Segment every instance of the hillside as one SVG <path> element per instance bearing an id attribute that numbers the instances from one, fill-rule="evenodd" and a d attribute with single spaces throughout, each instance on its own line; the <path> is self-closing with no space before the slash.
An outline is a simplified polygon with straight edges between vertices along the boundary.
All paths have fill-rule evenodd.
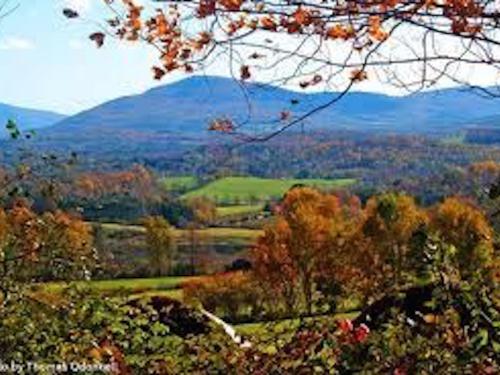
<path id="1" fill-rule="evenodd" d="M 0 103 L 0 123 L 1 127 L 0 132 L 0 137 L 3 137 L 7 135 L 4 126 L 8 120 L 15 120 L 21 130 L 30 130 L 46 128 L 64 119 L 65 116 L 57 113 L 46 111 L 37 110 L 24 108 Z"/>
<path id="2" fill-rule="evenodd" d="M 169 136 L 199 137 L 204 135 L 211 119 L 227 115 L 238 123 L 243 123 L 246 132 L 260 131 L 278 119 L 281 111 L 289 111 L 296 117 L 330 100 L 335 93 L 311 93 L 295 92 L 265 85 L 249 84 L 243 85 L 228 78 L 194 76 L 172 84 L 158 87 L 137 95 L 118 98 L 63 120 L 46 134 L 58 138 L 62 136 L 77 139 L 99 137 L 108 135 L 141 138 Z M 401 132 L 431 133 L 452 132 L 474 123 L 479 119 L 500 116 L 500 107 L 492 105 L 492 101 L 481 97 L 471 92 L 457 89 L 450 89 L 399 97 L 395 97 L 379 94 L 355 92 L 349 94 L 337 104 L 309 118 L 306 123 L 315 128 L 346 129 L 365 131 L 378 130 Z"/>
<path id="3" fill-rule="evenodd" d="M 269 131 L 276 123 L 281 111 L 291 111 L 292 116 L 297 116 L 328 101 L 334 93 L 313 93 L 295 92 L 275 87 L 253 84 L 245 84 L 244 88 L 236 81 L 225 78 L 195 76 L 172 84 L 158 87 L 137 95 L 119 98 L 62 120 L 53 126 L 39 131 L 34 143 L 38 149 L 66 153 L 68 149 L 79 154 L 87 164 L 108 165 L 114 168 L 125 168 L 132 163 L 143 163 L 160 168 L 167 168 L 173 172 L 192 174 L 193 170 L 183 170 L 186 152 L 191 152 L 192 166 L 206 165 L 198 150 L 198 146 L 209 144 L 217 148 L 220 144 L 220 137 L 207 131 L 210 120 L 223 116 L 228 116 L 235 121 L 244 123 L 240 130 L 251 132 Z M 469 91 L 450 89 L 401 97 L 393 97 L 379 94 L 352 92 L 335 105 L 307 119 L 305 129 L 310 131 L 310 137 L 320 141 L 325 137 L 316 132 L 338 134 L 344 132 L 362 134 L 372 138 L 373 133 L 415 133 L 427 135 L 454 135 L 479 124 L 483 127 L 497 127 L 500 107 L 493 105 L 491 100 L 480 97 Z M 220 152 L 215 149 L 210 151 L 210 157 Z M 223 137 L 224 143 L 232 138 Z"/>

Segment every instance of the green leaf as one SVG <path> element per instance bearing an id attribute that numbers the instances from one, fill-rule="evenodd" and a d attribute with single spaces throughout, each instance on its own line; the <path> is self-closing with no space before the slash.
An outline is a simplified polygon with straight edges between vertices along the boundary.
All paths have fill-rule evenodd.
<path id="1" fill-rule="evenodd" d="M 489 335 L 487 330 L 485 329 L 481 329 L 478 333 L 478 334 L 473 337 L 471 341 L 473 346 L 476 350 L 481 348 L 487 345 L 488 343 Z"/>
<path id="2" fill-rule="evenodd" d="M 8 120 L 8 121 L 5 127 L 9 134 L 12 139 L 18 139 L 21 135 L 21 133 L 18 127 L 16 122 L 12 120 Z"/>

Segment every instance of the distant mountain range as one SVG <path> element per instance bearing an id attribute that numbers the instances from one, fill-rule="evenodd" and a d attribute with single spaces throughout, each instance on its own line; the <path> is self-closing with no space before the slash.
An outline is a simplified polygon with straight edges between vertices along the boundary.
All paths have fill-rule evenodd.
<path id="1" fill-rule="evenodd" d="M 52 112 L 30 109 L 18 107 L 0 103 L 0 137 L 4 137 L 8 134 L 5 128 L 5 126 L 8 120 L 12 120 L 16 122 L 19 128 L 23 130 L 35 130 L 49 127 L 63 120 L 67 116 Z"/>
<path id="2" fill-rule="evenodd" d="M 230 118 L 248 132 L 260 132 L 278 125 L 281 111 L 289 111 L 292 117 L 298 117 L 310 110 L 331 100 L 335 93 L 302 93 L 259 84 L 242 84 L 229 78 L 195 76 L 171 84 L 155 88 L 138 95 L 118 98 L 70 117 L 51 113 L 19 109 L 0 105 L 0 120 L 13 116 L 25 128 L 49 127 L 40 134 L 49 139 L 82 141 L 86 139 L 111 140 L 120 138 L 149 140 L 153 137 L 183 137 L 197 139 L 206 135 L 209 122 L 215 118 L 226 117 Z M 382 131 L 432 134 L 450 133 L 478 124 L 482 126 L 498 126 L 500 122 L 500 101 L 483 98 L 467 90 L 447 89 L 399 97 L 394 97 L 380 94 L 353 92 L 334 105 L 308 118 L 305 122 L 307 127 L 338 130 L 345 129 L 361 131 Z"/>

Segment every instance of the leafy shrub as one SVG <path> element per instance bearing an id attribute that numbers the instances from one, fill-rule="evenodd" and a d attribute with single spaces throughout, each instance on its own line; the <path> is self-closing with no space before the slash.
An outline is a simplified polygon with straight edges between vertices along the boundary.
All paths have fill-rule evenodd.
<path id="1" fill-rule="evenodd" d="M 203 277 L 196 280 L 188 282 L 183 285 L 183 289 L 185 298 L 188 303 L 200 303 L 204 308 L 225 319 L 232 322 L 238 322 L 258 320 L 264 316 L 271 316 L 275 315 L 276 306 L 280 304 L 278 300 L 271 301 L 270 296 L 266 292 L 256 281 L 250 272 L 237 271 L 235 272 L 228 272 L 212 276 Z"/>

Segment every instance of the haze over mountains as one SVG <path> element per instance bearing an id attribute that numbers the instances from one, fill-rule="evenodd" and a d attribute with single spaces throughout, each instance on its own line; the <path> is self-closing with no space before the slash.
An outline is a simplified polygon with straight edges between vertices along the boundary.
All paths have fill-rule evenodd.
<path id="1" fill-rule="evenodd" d="M 50 139 L 74 141 L 109 138 L 132 137 L 147 139 L 151 137 L 180 137 L 199 138 L 206 134 L 209 122 L 215 118 L 229 117 L 249 132 L 260 132 L 278 125 L 281 111 L 290 111 L 293 117 L 297 117 L 316 107 L 330 101 L 333 93 L 301 93 L 264 85 L 250 84 L 241 85 L 237 82 L 227 78 L 194 76 L 169 85 L 158 87 L 137 95 L 118 98 L 70 117 L 47 112 L 18 109 L 7 106 L 0 106 L 0 122 L 12 117 L 16 118 L 22 128 L 47 128 L 41 135 Z M 400 97 L 393 97 L 380 94 L 353 92 L 334 105 L 308 118 L 305 123 L 309 128 L 346 129 L 361 131 L 383 131 L 432 134 L 439 133 L 451 133 L 476 124 L 483 126 L 497 126 L 500 122 L 500 101 L 483 98 L 471 92 L 457 89 L 448 89 Z"/>
<path id="2" fill-rule="evenodd" d="M 8 135 L 4 127 L 8 120 L 12 120 L 16 122 L 21 130 L 35 130 L 49 127 L 59 122 L 67 116 L 52 112 L 23 108 L 0 103 L 0 124 L 2 124 L 0 131 L 0 137 Z"/>

